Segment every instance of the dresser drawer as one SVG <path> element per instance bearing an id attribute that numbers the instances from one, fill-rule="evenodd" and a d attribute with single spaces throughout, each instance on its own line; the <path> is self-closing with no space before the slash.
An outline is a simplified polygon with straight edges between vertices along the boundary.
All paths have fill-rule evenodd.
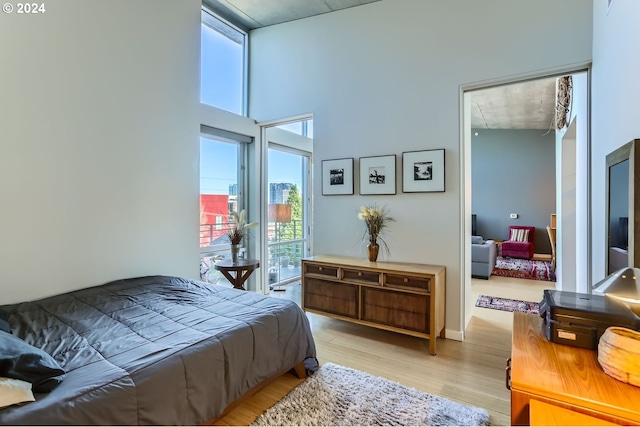
<path id="1" fill-rule="evenodd" d="M 358 286 L 344 283 L 336 283 L 314 278 L 307 277 L 304 279 L 303 292 L 304 292 L 303 309 L 312 309 L 354 318 L 357 318 L 357 304 Z"/>
<path id="2" fill-rule="evenodd" d="M 430 279 L 428 278 L 405 275 L 385 274 L 385 287 L 403 289 L 421 291 L 428 293 L 431 292 L 431 286 Z"/>
<path id="3" fill-rule="evenodd" d="M 377 272 L 347 269 L 342 269 L 342 275 L 343 273 L 342 279 L 346 281 L 352 281 L 360 283 L 370 284 L 375 285 L 380 285 L 380 280 L 381 274 Z"/>
<path id="4" fill-rule="evenodd" d="M 395 292 L 372 288 L 362 288 L 362 320 L 388 325 L 396 327 L 425 333 L 429 333 L 429 295 L 424 295 Z"/>
<path id="5" fill-rule="evenodd" d="M 304 273 L 307 274 L 321 275 L 333 278 L 338 278 L 338 268 L 336 267 L 323 265 L 319 265 L 311 263 L 304 263 Z"/>

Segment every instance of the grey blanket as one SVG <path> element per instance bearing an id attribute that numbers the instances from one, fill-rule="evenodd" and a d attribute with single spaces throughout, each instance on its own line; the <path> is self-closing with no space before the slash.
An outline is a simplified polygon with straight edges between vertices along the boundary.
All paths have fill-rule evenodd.
<path id="1" fill-rule="evenodd" d="M 37 401 L 0 410 L 0 424 L 85 424 L 133 425 L 144 424 L 194 425 L 215 418 L 232 402 L 258 383 L 306 359 L 309 369 L 317 369 L 315 347 L 308 321 L 303 311 L 292 302 L 176 277 L 152 276 L 118 281 L 37 301 L 5 306 L 14 334 L 53 356 L 67 374 L 61 384 L 49 394 L 36 394 Z"/>

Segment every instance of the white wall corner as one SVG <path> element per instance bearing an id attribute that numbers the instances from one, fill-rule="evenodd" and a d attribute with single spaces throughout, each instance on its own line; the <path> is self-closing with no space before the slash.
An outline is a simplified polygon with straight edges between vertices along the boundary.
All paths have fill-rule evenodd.
<path id="1" fill-rule="evenodd" d="M 445 331 L 445 335 L 446 339 L 449 339 L 457 341 L 464 341 L 464 332 L 459 330 L 455 330 L 447 329 Z"/>

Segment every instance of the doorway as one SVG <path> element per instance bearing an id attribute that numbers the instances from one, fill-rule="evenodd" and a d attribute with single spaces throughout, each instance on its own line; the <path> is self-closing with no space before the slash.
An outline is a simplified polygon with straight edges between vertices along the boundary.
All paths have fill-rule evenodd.
<path id="1" fill-rule="evenodd" d="M 471 318 L 471 310 L 475 303 L 471 296 L 471 231 L 474 218 L 477 228 L 482 229 L 480 216 L 473 217 L 475 204 L 472 195 L 474 186 L 472 152 L 472 142 L 479 129 L 472 127 L 473 94 L 481 91 L 511 85 L 540 81 L 544 79 L 555 81 L 557 77 L 571 75 L 578 78 L 580 84 L 574 85 L 569 114 L 567 120 L 571 120 L 568 126 L 556 131 L 552 123 L 547 123 L 547 129 L 543 132 L 551 132 L 551 150 L 555 150 L 555 198 L 545 212 L 537 214 L 545 217 L 536 221 L 536 238 L 544 239 L 542 247 L 549 250 L 544 252 L 551 254 L 551 243 L 546 231 L 546 225 L 551 225 L 552 218 L 557 218 L 557 247 L 576 255 L 573 259 L 564 259 L 565 271 L 576 271 L 586 265 L 589 251 L 589 181 L 588 98 L 588 69 L 570 70 L 541 76 L 532 76 L 510 81 L 500 81 L 471 85 L 461 88 L 461 153 L 461 166 L 463 187 L 461 231 L 464 257 L 461 268 L 464 273 L 464 284 L 462 304 L 463 324 L 467 325 Z M 562 151 L 562 138 L 567 131 L 578 120 L 582 127 L 579 131 L 574 152 Z M 499 214 L 512 222 L 523 213 L 514 208 L 507 206 L 507 211 Z M 498 240 L 508 239 L 508 226 L 499 223 L 497 230 L 504 230 L 503 235 L 497 237 Z M 543 189 L 533 188 L 522 192 L 538 197 Z M 556 278 L 563 269 L 563 258 L 557 258 Z M 572 196 L 565 192 L 568 185 L 572 185 L 576 193 Z M 575 208 L 572 213 L 565 208 L 571 204 L 566 199 L 570 197 Z M 562 234 L 562 227 L 571 227 L 571 232 Z M 511 205 L 511 199 L 503 199 L 500 204 Z M 589 272 L 585 270 L 579 276 L 584 280 Z M 572 163 L 577 173 L 567 173 L 571 168 Z M 575 290 L 576 274 L 573 274 L 573 287 Z M 509 179 L 506 175 L 503 182 L 509 185 Z M 571 289 L 571 284 L 566 283 L 567 288 Z M 552 287 L 557 283 L 549 282 Z M 492 235 L 484 238 L 496 238 Z M 526 160 L 521 165 L 527 165 Z"/>
<path id="2" fill-rule="evenodd" d="M 311 171 L 313 139 L 313 119 L 309 118 L 280 121 L 263 127 L 263 132 L 266 150 L 265 167 L 264 209 L 263 216 L 266 220 L 266 244 L 264 256 L 264 293 L 292 290 L 292 286 L 300 282 L 301 274 L 301 259 L 310 255 L 311 241 Z"/>

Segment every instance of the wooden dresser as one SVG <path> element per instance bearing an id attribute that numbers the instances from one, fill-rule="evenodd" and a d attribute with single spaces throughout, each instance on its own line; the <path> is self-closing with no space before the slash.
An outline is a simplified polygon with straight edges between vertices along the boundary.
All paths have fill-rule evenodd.
<path id="1" fill-rule="evenodd" d="M 430 340 L 430 354 L 436 355 L 436 336 L 445 337 L 445 267 L 441 266 L 390 262 L 370 262 L 365 259 L 326 255 L 322 255 L 302 259 L 302 307 L 306 311 L 360 324 L 428 339 Z"/>
<path id="2" fill-rule="evenodd" d="M 530 425 L 530 410 L 536 411 L 536 405 L 530 405 L 531 399 L 604 421 L 601 425 L 612 423 L 624 425 L 640 425 L 640 388 L 619 381 L 605 374 L 598 364 L 596 351 L 553 343 L 547 340 L 543 332 L 543 319 L 537 315 L 521 313 L 514 313 L 512 355 L 507 368 L 507 381 L 511 387 L 511 425 Z M 563 417 L 571 425 L 575 424 L 575 418 Z M 561 421 L 555 419 L 555 425 L 564 425 Z"/>

